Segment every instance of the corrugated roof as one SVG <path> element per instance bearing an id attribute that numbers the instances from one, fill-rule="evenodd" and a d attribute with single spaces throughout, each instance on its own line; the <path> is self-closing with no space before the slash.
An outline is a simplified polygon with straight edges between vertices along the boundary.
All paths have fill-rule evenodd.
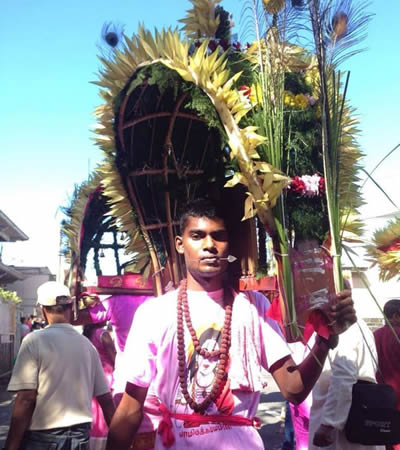
<path id="1" fill-rule="evenodd" d="M 28 236 L 19 228 L 12 221 L 4 212 L 0 210 L 0 242 L 12 242 L 24 240 L 29 240 Z"/>

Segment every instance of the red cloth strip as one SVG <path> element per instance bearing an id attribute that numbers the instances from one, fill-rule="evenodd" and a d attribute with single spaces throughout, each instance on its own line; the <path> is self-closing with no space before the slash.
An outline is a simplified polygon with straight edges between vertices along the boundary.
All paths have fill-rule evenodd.
<path id="1" fill-rule="evenodd" d="M 172 413 L 167 409 L 165 405 L 161 404 L 160 407 L 160 411 L 163 415 L 158 427 L 158 432 L 161 436 L 164 447 L 170 448 L 175 441 L 175 438 L 172 429 L 173 428 L 171 418 L 184 421 L 186 427 L 195 427 L 204 424 L 227 424 L 235 426 L 253 426 L 258 429 L 261 425 L 261 422 L 259 418 L 255 417 L 250 419 L 243 416 L 233 415 L 228 416 L 224 415 L 203 415 L 195 413 L 191 414 L 184 414 Z"/>

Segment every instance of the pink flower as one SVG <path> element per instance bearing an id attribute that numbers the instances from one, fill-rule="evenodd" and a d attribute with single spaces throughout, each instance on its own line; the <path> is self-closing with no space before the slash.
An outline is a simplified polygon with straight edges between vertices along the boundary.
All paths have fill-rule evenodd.
<path id="1" fill-rule="evenodd" d="M 313 197 L 318 195 L 319 193 L 319 183 L 320 179 L 319 175 L 316 174 L 311 176 L 309 175 L 305 175 L 301 177 L 305 184 L 305 191 L 304 195 L 309 197 Z"/>
<path id="2" fill-rule="evenodd" d="M 305 93 L 305 96 L 307 99 L 310 106 L 314 106 L 315 105 L 317 101 L 314 97 L 307 93 L 306 95 Z"/>

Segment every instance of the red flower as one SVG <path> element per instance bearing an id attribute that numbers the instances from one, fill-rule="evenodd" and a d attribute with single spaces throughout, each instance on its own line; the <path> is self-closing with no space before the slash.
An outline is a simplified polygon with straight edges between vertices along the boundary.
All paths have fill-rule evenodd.
<path id="1" fill-rule="evenodd" d="M 236 42 L 232 44 L 232 46 L 235 50 L 240 51 L 241 47 L 241 46 L 240 42 Z"/>
<path id="2" fill-rule="evenodd" d="M 209 45 L 208 43 L 208 48 L 213 52 L 215 51 L 218 46 L 217 42 L 214 40 L 210 40 Z"/>
<path id="3" fill-rule="evenodd" d="M 293 193 L 300 195 L 303 195 L 305 191 L 305 187 L 306 187 L 304 182 L 300 177 L 296 176 L 295 176 L 292 181 L 290 185 L 290 189 L 294 192 Z"/>
<path id="4" fill-rule="evenodd" d="M 251 88 L 245 85 L 243 85 L 239 87 L 239 91 L 241 91 L 244 96 L 249 97 L 251 94 Z"/>
<path id="5" fill-rule="evenodd" d="M 323 195 L 325 192 L 325 179 L 322 177 L 320 177 L 319 184 L 319 195 Z"/>
<path id="6" fill-rule="evenodd" d="M 229 44 L 227 40 L 223 39 L 221 39 L 219 43 L 219 44 L 223 49 L 224 51 L 228 49 L 229 48 Z"/>
<path id="7" fill-rule="evenodd" d="M 396 251 L 400 250 L 400 238 L 397 238 L 393 240 L 392 243 L 386 246 L 382 246 L 376 248 L 379 248 L 377 249 L 385 253 L 389 252 L 390 251 Z"/>

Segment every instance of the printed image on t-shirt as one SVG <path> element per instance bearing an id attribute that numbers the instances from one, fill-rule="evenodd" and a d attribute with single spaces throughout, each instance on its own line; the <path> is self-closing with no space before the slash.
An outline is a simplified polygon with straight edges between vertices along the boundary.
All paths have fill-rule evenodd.
<path id="1" fill-rule="evenodd" d="M 199 404 L 202 403 L 210 392 L 216 380 L 219 360 L 219 356 L 207 358 L 196 352 L 191 341 L 187 351 L 187 380 L 188 392 L 195 402 Z M 206 410 L 207 414 L 231 414 L 233 409 L 234 403 L 227 376 L 226 375 L 220 386 L 219 394 L 215 402 L 212 402 Z M 219 349 L 221 340 L 221 330 L 217 329 L 215 325 L 204 330 L 199 337 L 199 344 L 205 350 L 211 352 Z M 192 409 L 188 406 L 179 385 L 175 403 L 177 407 L 180 405 L 184 407 L 184 411 L 179 410 L 186 413 L 193 413 Z M 229 365 L 229 360 L 227 364 L 227 370 Z"/>

